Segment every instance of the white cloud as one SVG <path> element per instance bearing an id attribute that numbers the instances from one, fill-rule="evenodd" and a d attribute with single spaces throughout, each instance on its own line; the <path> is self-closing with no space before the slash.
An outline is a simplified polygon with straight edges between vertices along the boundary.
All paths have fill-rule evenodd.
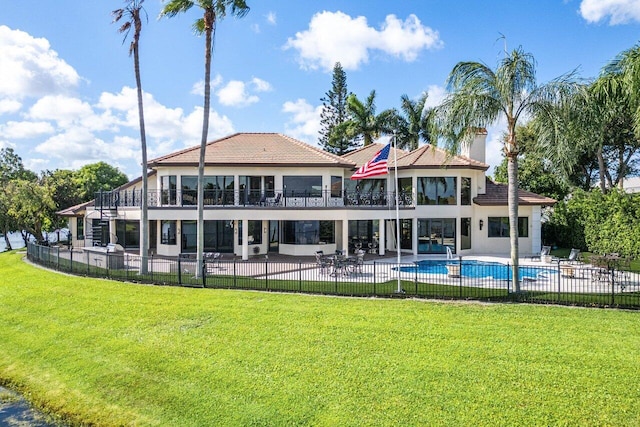
<path id="1" fill-rule="evenodd" d="M 282 111 L 292 115 L 292 117 L 285 126 L 286 133 L 297 139 L 308 142 L 316 145 L 321 127 L 320 123 L 321 117 L 322 105 L 314 107 L 304 99 L 299 99 L 294 102 L 289 100 L 283 104 Z"/>
<path id="2" fill-rule="evenodd" d="M 220 103 L 221 104 L 226 106 L 241 107 L 247 106 L 259 102 L 259 97 L 255 95 L 251 95 L 247 92 L 245 83 L 241 81 L 233 80 L 218 90 L 216 94 Z"/>
<path id="3" fill-rule="evenodd" d="M 25 122 L 27 121 L 20 122 L 10 121 L 0 125 L 0 134 L 7 138 L 14 139 L 25 139 L 37 137 L 43 135 L 54 133 L 54 127 L 48 122 Z"/>
<path id="4" fill-rule="evenodd" d="M 272 87 L 270 83 L 266 81 L 256 77 L 254 77 L 251 81 L 252 84 L 256 92 L 264 92 L 273 91 Z"/>
<path id="5" fill-rule="evenodd" d="M 503 156 L 504 138 L 507 128 L 506 121 L 504 118 L 500 117 L 495 123 L 487 127 L 487 138 L 485 150 L 486 162 L 490 167 L 486 173 L 493 176 L 495 167 L 499 165 L 502 161 Z"/>
<path id="6" fill-rule="evenodd" d="M 82 125 L 92 130 L 102 130 L 107 128 L 114 123 L 109 117 L 102 117 L 96 118 L 93 109 L 91 105 L 77 98 L 61 95 L 49 95 L 41 98 L 30 108 L 27 114 L 28 118 L 36 120 L 55 121 L 60 128 L 67 128 L 73 125 Z"/>
<path id="7" fill-rule="evenodd" d="M 65 93 L 79 85 L 80 78 L 76 71 L 63 60 L 59 58 L 57 52 L 51 49 L 49 42 L 43 38 L 35 38 L 25 32 L 18 30 L 13 30 L 3 24 L 0 28 L 0 70 L 2 70 L 2 79 L 0 79 L 0 94 L 14 98 L 33 97 L 39 97 L 44 95 Z"/>
<path id="8" fill-rule="evenodd" d="M 425 108 L 429 108 L 439 106 L 445 98 L 447 93 L 444 87 L 436 85 L 430 85 L 427 90 L 428 97 L 425 103 Z"/>
<path id="9" fill-rule="evenodd" d="M 609 25 L 625 24 L 633 21 L 640 22 L 640 1 L 636 0 L 582 0 L 580 7 L 580 14 L 586 20 L 593 23 L 605 20 L 609 17 Z"/>
<path id="10" fill-rule="evenodd" d="M 204 95 L 204 80 L 201 80 L 193 84 L 190 94 L 197 95 L 203 97 Z M 219 86 L 223 82 L 223 78 L 220 74 L 216 74 L 216 75 L 210 82 L 210 88 L 213 89 Z"/>
<path id="11" fill-rule="evenodd" d="M 296 33 L 295 38 L 289 38 L 284 49 L 297 49 L 301 68 L 331 70 L 338 60 L 346 70 L 358 69 L 361 64 L 368 62 L 370 53 L 377 51 L 400 58 L 405 61 L 414 61 L 422 50 L 439 48 L 443 45 L 437 32 L 421 24 L 417 16 L 412 14 L 404 21 L 393 15 L 388 15 L 379 30 L 369 26 L 365 17 L 361 16 L 354 18 L 342 12 L 334 12 L 322 11 L 312 17 L 308 30 Z"/>
<path id="12" fill-rule="evenodd" d="M 22 104 L 18 101 L 10 99 L 0 99 L 0 114 L 10 113 L 14 113 L 17 112 L 22 108 Z"/>
<path id="13" fill-rule="evenodd" d="M 261 33 L 260 25 L 256 23 L 253 23 L 250 27 L 253 32 L 257 34 Z"/>
<path id="14" fill-rule="evenodd" d="M 275 12 L 269 12 L 265 17 L 267 22 L 271 25 L 276 25 L 277 23 L 277 17 Z"/>

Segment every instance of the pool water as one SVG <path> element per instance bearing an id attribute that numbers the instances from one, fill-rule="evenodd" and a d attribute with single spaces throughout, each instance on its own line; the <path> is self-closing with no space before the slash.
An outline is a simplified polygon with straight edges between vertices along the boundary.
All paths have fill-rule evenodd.
<path id="1" fill-rule="evenodd" d="M 463 260 L 461 268 L 461 276 L 472 278 L 491 278 L 499 280 L 510 280 L 512 277 L 512 270 L 510 265 L 495 262 L 491 262 L 472 260 Z M 401 271 L 406 272 L 413 272 L 431 274 L 448 274 L 447 265 L 452 264 L 457 265 L 460 261 L 444 260 L 424 260 L 417 262 L 415 266 L 400 267 Z M 548 268 L 531 266 L 519 266 L 519 278 L 538 279 L 547 278 L 554 274 L 558 274 L 556 270 Z"/>

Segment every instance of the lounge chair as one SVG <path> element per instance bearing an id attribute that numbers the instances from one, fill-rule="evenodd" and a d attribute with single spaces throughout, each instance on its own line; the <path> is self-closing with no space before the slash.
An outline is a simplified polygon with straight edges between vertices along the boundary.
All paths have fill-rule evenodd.
<path id="1" fill-rule="evenodd" d="M 573 264 L 582 264 L 581 257 L 580 253 L 581 253 L 579 249 L 572 248 L 568 257 L 566 258 L 554 258 L 555 261 L 558 261 Z"/>
<path id="2" fill-rule="evenodd" d="M 542 260 L 544 256 L 550 256 L 551 246 L 543 246 L 539 255 L 534 255 L 531 257 L 531 261 L 540 261 Z"/>

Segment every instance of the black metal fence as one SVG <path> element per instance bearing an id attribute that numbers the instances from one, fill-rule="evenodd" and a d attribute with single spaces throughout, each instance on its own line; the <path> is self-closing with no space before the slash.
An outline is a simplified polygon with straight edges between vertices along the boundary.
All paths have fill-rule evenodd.
<path id="1" fill-rule="evenodd" d="M 245 261 L 225 258 L 207 259 L 201 267 L 195 259 L 156 257 L 149 257 L 146 266 L 142 265 L 140 256 L 135 255 L 95 250 L 83 250 L 44 246 L 30 243 L 27 248 L 28 259 L 33 262 L 61 271 L 78 275 L 160 285 L 309 293 L 351 296 L 404 297 L 538 303 L 640 309 L 640 275 L 611 265 L 594 267 L 586 264 L 569 264 L 560 260 L 550 263 L 536 263 L 520 267 L 519 289 L 512 289 L 511 266 L 507 264 L 462 259 L 448 260 L 431 260 L 399 265 L 391 260 L 380 260 L 374 254 L 362 264 L 351 260 L 314 262 L 308 261 L 273 261 L 266 259 Z"/>

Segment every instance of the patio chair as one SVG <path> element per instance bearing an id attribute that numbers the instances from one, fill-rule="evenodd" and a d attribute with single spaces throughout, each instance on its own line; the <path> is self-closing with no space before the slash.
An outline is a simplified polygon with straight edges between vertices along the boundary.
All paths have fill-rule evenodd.
<path id="1" fill-rule="evenodd" d="M 271 206 L 280 206 L 282 195 L 282 193 L 277 193 L 274 199 L 271 204 Z"/>
<path id="2" fill-rule="evenodd" d="M 543 246 L 539 255 L 534 255 L 531 257 L 531 261 L 541 261 L 544 256 L 550 256 L 551 246 Z"/>
<path id="3" fill-rule="evenodd" d="M 351 272 L 353 274 L 363 274 L 363 270 L 364 260 L 365 251 L 359 249 L 356 253 L 356 258 L 352 259 Z"/>
<path id="4" fill-rule="evenodd" d="M 331 260 L 324 256 L 324 255 L 323 251 L 317 251 L 315 254 L 316 259 L 316 263 L 319 269 L 320 274 L 329 274 L 332 263 L 331 265 Z"/>

